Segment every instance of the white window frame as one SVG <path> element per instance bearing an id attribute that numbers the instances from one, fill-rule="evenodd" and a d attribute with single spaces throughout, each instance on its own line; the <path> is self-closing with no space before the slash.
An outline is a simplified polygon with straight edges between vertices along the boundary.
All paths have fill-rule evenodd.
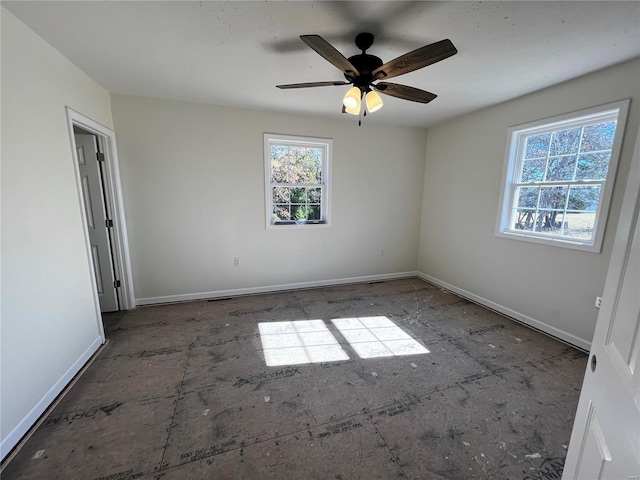
<path id="1" fill-rule="evenodd" d="M 628 99 L 511 127 L 508 130 L 503 176 L 496 230 L 496 236 L 518 240 L 569 248 L 598 253 L 601 251 L 620 153 L 630 100 Z M 617 114 L 617 124 L 606 178 L 603 183 L 594 225 L 594 233 L 591 240 L 582 240 L 511 228 L 512 222 L 511 216 L 514 212 L 516 199 L 515 194 L 522 166 L 524 145 L 527 137 L 569 128 L 573 128 L 603 120 Z M 590 185 L 588 181 L 574 181 L 557 181 L 561 185 L 573 184 Z"/>
<path id="2" fill-rule="evenodd" d="M 330 227 L 331 211 L 331 164 L 333 156 L 333 139 L 264 133 L 265 188 L 265 198 L 266 228 L 275 230 L 303 228 L 323 228 Z M 309 186 L 322 186 L 321 205 L 321 222 L 310 222 L 306 221 L 300 222 L 293 221 L 285 223 L 273 223 L 273 201 L 271 177 L 271 159 L 270 152 L 272 144 L 281 145 L 296 145 L 323 149 L 322 176 L 322 184 Z"/>

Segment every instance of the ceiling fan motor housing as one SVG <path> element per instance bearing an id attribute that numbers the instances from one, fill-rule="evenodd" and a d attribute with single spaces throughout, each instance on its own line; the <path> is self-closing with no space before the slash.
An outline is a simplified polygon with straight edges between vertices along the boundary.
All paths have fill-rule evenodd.
<path id="1" fill-rule="evenodd" d="M 372 72 L 383 65 L 383 61 L 378 57 L 370 54 L 363 53 L 358 55 L 353 56 L 348 59 L 354 67 L 358 70 L 359 74 L 358 76 L 349 75 L 350 71 L 345 73 L 345 77 L 348 81 L 353 82 L 354 86 L 358 87 L 366 90 L 375 79 L 372 75 Z"/>

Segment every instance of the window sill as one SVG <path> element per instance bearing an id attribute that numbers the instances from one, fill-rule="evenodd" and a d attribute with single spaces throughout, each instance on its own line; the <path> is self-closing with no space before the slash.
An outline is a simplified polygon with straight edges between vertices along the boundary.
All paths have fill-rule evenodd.
<path id="1" fill-rule="evenodd" d="M 558 238 L 549 238 L 549 237 L 530 235 L 512 231 L 506 231 L 504 232 L 496 232 L 495 236 L 499 237 L 514 240 L 540 244 L 549 246 L 573 249 L 593 253 L 601 253 L 601 245 L 595 244 L 586 244 Z"/>
<path id="2" fill-rule="evenodd" d="M 290 220 L 292 221 L 282 221 L 274 222 L 271 224 L 275 226 L 278 225 L 293 225 L 291 224 L 300 225 L 309 225 L 326 224 L 326 221 L 318 220 L 300 220 L 296 221 Z"/>
<path id="3" fill-rule="evenodd" d="M 277 230 L 282 229 L 293 229 L 316 228 L 325 228 L 330 227 L 329 223 L 325 221 L 278 221 L 280 222 L 271 223 L 267 225 L 267 229 Z"/>

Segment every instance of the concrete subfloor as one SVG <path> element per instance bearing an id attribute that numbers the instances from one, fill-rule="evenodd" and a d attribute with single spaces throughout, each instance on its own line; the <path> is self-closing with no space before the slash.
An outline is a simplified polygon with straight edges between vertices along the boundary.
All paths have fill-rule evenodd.
<path id="1" fill-rule="evenodd" d="M 549 479 L 560 478 L 586 364 L 586 354 L 417 278 L 368 283 L 140 308 L 125 313 L 104 315 L 108 344 L 2 472 L 2 479 L 162 480 L 203 479 Z M 348 355 L 350 360 L 327 363 L 266 367 L 258 330 L 258 322 L 303 320 L 322 319 Z M 386 316 L 428 349 L 428 354 L 361 359 L 332 324 L 331 318 Z"/>

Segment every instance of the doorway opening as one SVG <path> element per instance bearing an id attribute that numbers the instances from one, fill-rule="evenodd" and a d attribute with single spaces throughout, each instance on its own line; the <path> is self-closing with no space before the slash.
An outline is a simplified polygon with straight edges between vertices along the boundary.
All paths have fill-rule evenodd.
<path id="1" fill-rule="evenodd" d="M 67 107 L 67 118 L 72 147 L 73 160 L 84 227 L 88 261 L 90 266 L 98 319 L 104 313 L 135 308 L 135 303 L 126 230 L 114 131 Z M 102 321 L 99 329 L 103 332 Z"/>

